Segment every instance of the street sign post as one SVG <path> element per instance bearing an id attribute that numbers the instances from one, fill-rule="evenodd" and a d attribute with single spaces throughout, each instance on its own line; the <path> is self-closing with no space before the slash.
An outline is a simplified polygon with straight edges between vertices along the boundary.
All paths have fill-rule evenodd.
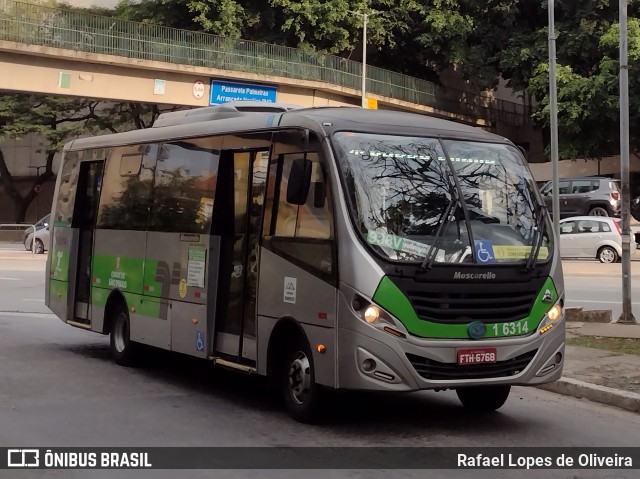
<path id="1" fill-rule="evenodd" d="M 623 312 L 616 322 L 627 324 L 637 324 L 632 312 L 631 293 L 631 282 L 630 245 L 631 241 L 630 220 L 629 156 L 629 111 L 628 78 L 627 37 L 627 0 L 619 0 L 620 52 L 619 78 L 620 88 L 620 157 L 622 190 L 621 194 L 622 198 L 622 302 Z"/>

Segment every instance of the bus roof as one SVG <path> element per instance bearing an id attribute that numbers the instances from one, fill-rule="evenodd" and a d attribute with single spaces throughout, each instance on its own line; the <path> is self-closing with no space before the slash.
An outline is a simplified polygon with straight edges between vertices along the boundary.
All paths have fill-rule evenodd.
<path id="1" fill-rule="evenodd" d="M 293 109 L 291 104 L 279 111 L 270 106 L 265 111 L 247 110 L 235 110 L 227 108 L 203 107 L 198 114 L 184 114 L 195 110 L 168 113 L 158 119 L 160 125 L 145 129 L 78 139 L 65 145 L 65 150 L 79 150 L 164 141 L 191 137 L 267 130 L 279 127 L 302 127 L 329 134 L 338 131 L 352 131 L 396 135 L 426 136 L 506 143 L 511 143 L 508 139 L 475 127 L 431 116 L 413 113 L 387 110 L 370 110 L 357 107 L 318 107 Z"/>
<path id="2" fill-rule="evenodd" d="M 407 112 L 388 110 L 372 110 L 355 107 L 315 107 L 306 109 L 292 110 L 282 116 L 280 126 L 291 126 L 304 123 L 302 116 L 318 124 L 328 133 L 336 131 L 349 131 L 372 132 L 383 134 L 391 134 L 441 137 L 463 139 L 471 139 L 502 143 L 509 142 L 507 138 L 485 131 L 480 128 L 432 116 Z"/>

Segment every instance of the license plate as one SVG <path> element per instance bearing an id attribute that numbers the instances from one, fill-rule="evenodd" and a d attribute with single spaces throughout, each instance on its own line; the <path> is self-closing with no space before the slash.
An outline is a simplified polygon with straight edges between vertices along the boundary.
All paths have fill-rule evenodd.
<path id="1" fill-rule="evenodd" d="M 457 352 L 457 360 L 459 365 L 485 364 L 490 363 L 496 363 L 496 348 L 488 348 L 459 349 Z"/>

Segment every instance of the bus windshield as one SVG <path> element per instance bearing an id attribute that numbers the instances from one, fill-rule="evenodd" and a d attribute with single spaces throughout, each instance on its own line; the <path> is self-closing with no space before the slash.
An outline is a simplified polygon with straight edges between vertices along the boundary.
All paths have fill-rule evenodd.
<path id="1" fill-rule="evenodd" d="M 334 146 L 346 185 L 352 214 L 356 225 L 368 245 L 388 260 L 394 261 L 424 263 L 429 255 L 433 263 L 527 263 L 532 252 L 538 261 L 547 261 L 552 239 L 550 225 L 535 190 L 536 186 L 522 156 L 512 145 L 470 141 L 344 132 L 336 132 L 334 136 Z"/>

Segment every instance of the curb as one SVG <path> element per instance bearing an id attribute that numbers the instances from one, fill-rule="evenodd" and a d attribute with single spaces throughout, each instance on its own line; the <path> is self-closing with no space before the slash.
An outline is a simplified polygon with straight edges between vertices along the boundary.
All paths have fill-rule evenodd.
<path id="1" fill-rule="evenodd" d="M 0 252 L 0 260 L 9 260 L 16 261 L 20 260 L 31 261 L 46 261 L 47 255 L 33 255 L 29 254 L 23 255 L 4 255 Z"/>
<path id="2" fill-rule="evenodd" d="M 566 396 L 571 396 L 579 399 L 583 398 L 595 402 L 624 409 L 631 412 L 640 413 L 640 394 L 635 393 L 589 383 L 571 378 L 561 378 L 560 380 L 550 383 L 537 386 L 538 388 Z"/>
<path id="3" fill-rule="evenodd" d="M 576 278 L 621 278 L 622 272 L 597 272 L 593 273 L 587 272 L 582 273 L 565 273 L 563 277 L 567 278 L 573 277 Z"/>

